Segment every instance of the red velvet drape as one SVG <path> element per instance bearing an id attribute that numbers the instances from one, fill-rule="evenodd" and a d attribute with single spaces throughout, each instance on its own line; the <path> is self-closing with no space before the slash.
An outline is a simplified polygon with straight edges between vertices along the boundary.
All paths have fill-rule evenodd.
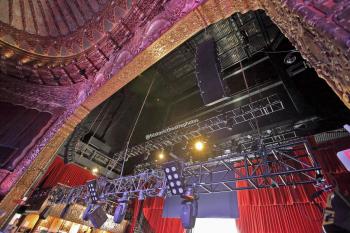
<path id="1" fill-rule="evenodd" d="M 240 215 L 237 225 L 241 233 L 320 233 L 322 224 L 322 215 L 315 205 L 311 203 L 309 197 L 315 190 L 312 185 L 305 185 L 294 187 L 285 187 L 274 189 L 266 189 L 243 191 L 238 191 L 238 200 Z M 341 192 L 346 195 L 350 195 L 350 174 L 335 156 L 338 151 L 350 148 L 350 137 L 321 144 L 316 144 L 312 137 L 310 140 L 314 148 L 313 153 L 320 164 L 323 172 L 328 180 L 332 183 L 338 185 Z M 324 205 L 326 195 L 323 195 L 319 198 L 317 198 L 317 202 Z M 240 182 L 236 183 L 239 187 Z"/>
<path id="2" fill-rule="evenodd" d="M 322 224 L 322 215 L 315 205 L 311 203 L 309 197 L 315 190 L 311 185 L 298 186 L 294 187 L 284 187 L 267 189 L 251 190 L 238 191 L 238 201 L 240 216 L 237 220 L 237 225 L 241 233 L 320 233 Z M 325 202 L 324 196 L 316 200 L 322 204 Z M 237 186 L 241 185 L 238 182 Z"/>
<path id="3" fill-rule="evenodd" d="M 49 188 L 53 187 L 59 183 L 64 184 L 70 186 L 76 186 L 84 184 L 89 180 L 96 178 L 90 171 L 72 163 L 70 164 L 64 164 L 63 159 L 60 157 L 58 155 L 48 169 L 45 175 L 42 179 L 41 188 Z"/>
<path id="4" fill-rule="evenodd" d="M 128 228 L 128 233 L 133 233 L 135 229 L 138 219 L 139 213 L 142 203 L 136 199 L 133 202 L 131 207 L 133 211 L 133 215 Z"/>
<path id="5" fill-rule="evenodd" d="M 316 145 L 314 141 L 311 142 L 317 148 L 314 152 L 322 168 L 323 173 L 324 173 L 326 178 L 331 184 L 338 185 L 340 191 L 343 195 L 350 196 L 350 174 L 342 164 L 339 160 L 336 155 L 337 152 L 350 148 L 350 136 L 345 138 L 331 141 L 332 142 L 323 143 Z"/>
<path id="6" fill-rule="evenodd" d="M 294 187 L 289 186 L 276 188 L 269 188 L 254 190 L 246 190 L 238 191 L 238 201 L 240 216 L 237 220 L 237 226 L 241 233 L 320 233 L 322 226 L 322 212 L 318 210 L 316 205 L 312 204 L 310 197 L 316 190 L 312 185 L 299 185 Z M 294 156 L 302 156 L 306 152 L 300 148 L 294 148 Z M 324 206 L 325 200 L 325 194 L 316 200 Z M 240 181 L 236 183 L 237 187 L 245 186 L 247 181 Z M 272 171 L 278 168 L 276 163 L 269 166 Z M 308 156 L 300 159 L 309 164 Z M 296 181 L 299 179 L 299 175 L 294 175 L 293 180 Z M 294 162 L 293 166 L 303 166 Z M 273 178 L 280 183 L 279 177 Z M 241 173 L 246 172 L 242 169 Z M 257 173 L 262 172 L 258 170 Z"/>

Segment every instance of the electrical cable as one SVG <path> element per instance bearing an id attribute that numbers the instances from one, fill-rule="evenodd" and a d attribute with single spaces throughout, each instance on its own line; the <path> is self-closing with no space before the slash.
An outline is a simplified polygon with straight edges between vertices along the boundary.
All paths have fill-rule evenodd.
<path id="1" fill-rule="evenodd" d="M 136 119 L 133 126 L 126 143 L 125 150 L 123 158 L 123 161 L 120 173 L 120 176 L 123 176 L 124 169 L 128 151 L 130 142 L 137 124 L 138 122 L 144 107 L 147 99 L 150 93 L 150 92 L 155 80 L 155 78 L 153 78 L 149 86 L 146 94 L 140 109 L 139 111 Z M 116 162 L 110 170 L 109 170 L 107 174 L 115 168 Z"/>
<path id="2" fill-rule="evenodd" d="M 106 102 L 105 102 L 103 106 L 100 110 L 98 114 L 91 125 L 90 126 L 87 132 L 89 133 L 92 129 L 97 120 L 105 108 L 105 107 L 109 105 L 108 104 L 110 100 Z M 98 129 L 106 115 L 106 113 L 102 118 L 93 134 L 92 137 L 95 136 L 96 133 Z M 80 159 L 83 155 L 83 153 L 86 148 L 88 145 L 87 143 L 82 147 L 81 152 Z M 82 141 L 81 139 L 86 135 L 84 135 L 79 139 Z"/>
<path id="3" fill-rule="evenodd" d="M 240 61 L 239 64 L 240 64 L 240 68 L 242 71 L 242 73 L 244 81 L 245 87 L 247 90 L 247 91 L 249 98 L 249 104 L 253 103 L 252 102 L 252 98 L 249 87 L 246 76 L 245 70 L 243 68 L 242 61 Z M 257 132 L 259 137 L 261 137 L 260 126 L 259 128 L 258 122 L 256 117 L 255 120 L 255 124 Z M 248 49 L 247 48 L 248 44 L 246 44 L 246 46 L 244 48 L 247 54 L 247 57 L 250 58 L 250 53 Z M 252 122 L 251 119 L 250 122 Z"/>
<path id="4" fill-rule="evenodd" d="M 106 111 L 98 125 L 97 126 L 95 131 L 94 129 L 94 132 L 92 136 L 93 138 L 95 135 L 98 131 L 102 123 L 107 115 L 107 111 Z M 111 100 L 110 98 L 106 104 L 106 106 L 108 106 Z"/>
<path id="5" fill-rule="evenodd" d="M 109 127 L 112 123 L 115 116 L 119 111 L 123 104 L 126 97 L 126 94 L 124 92 L 125 89 L 122 89 L 121 92 L 122 97 L 121 98 L 120 102 L 113 112 L 111 113 L 111 117 L 107 125 L 103 131 L 101 137 L 103 138 L 105 135 Z"/>

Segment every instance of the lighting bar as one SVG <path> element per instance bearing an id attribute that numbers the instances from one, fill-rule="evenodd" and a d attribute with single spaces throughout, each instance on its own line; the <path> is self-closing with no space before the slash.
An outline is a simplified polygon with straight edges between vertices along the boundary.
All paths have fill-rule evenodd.
<path id="1" fill-rule="evenodd" d="M 176 161 L 171 161 L 173 162 L 170 162 L 163 164 L 163 171 L 164 171 L 167 182 L 168 189 L 171 191 L 172 195 L 180 195 L 184 194 L 184 185 L 182 177 L 182 171 L 180 162 Z"/>

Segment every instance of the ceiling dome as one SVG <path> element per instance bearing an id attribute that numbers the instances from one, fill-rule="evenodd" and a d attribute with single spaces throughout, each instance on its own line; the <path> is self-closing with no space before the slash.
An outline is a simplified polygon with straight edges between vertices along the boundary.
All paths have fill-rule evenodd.
<path id="1" fill-rule="evenodd" d="M 0 40 L 23 50 L 41 55 L 58 56 L 69 56 L 80 53 L 94 45 L 104 34 L 112 29 L 114 25 L 125 13 L 128 7 L 127 0 L 40 0 L 0 0 Z"/>

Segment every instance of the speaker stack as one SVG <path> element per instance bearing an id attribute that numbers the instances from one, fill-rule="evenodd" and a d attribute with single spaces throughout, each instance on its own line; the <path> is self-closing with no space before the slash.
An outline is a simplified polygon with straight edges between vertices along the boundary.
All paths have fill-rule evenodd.
<path id="1" fill-rule="evenodd" d="M 200 90 L 201 96 L 203 101 L 206 106 L 210 106 L 220 102 L 229 98 L 227 95 L 227 89 L 225 84 L 221 78 L 220 69 L 217 57 L 216 46 L 215 42 L 213 38 L 209 38 L 199 44 L 197 48 L 196 63 L 197 82 Z"/>

